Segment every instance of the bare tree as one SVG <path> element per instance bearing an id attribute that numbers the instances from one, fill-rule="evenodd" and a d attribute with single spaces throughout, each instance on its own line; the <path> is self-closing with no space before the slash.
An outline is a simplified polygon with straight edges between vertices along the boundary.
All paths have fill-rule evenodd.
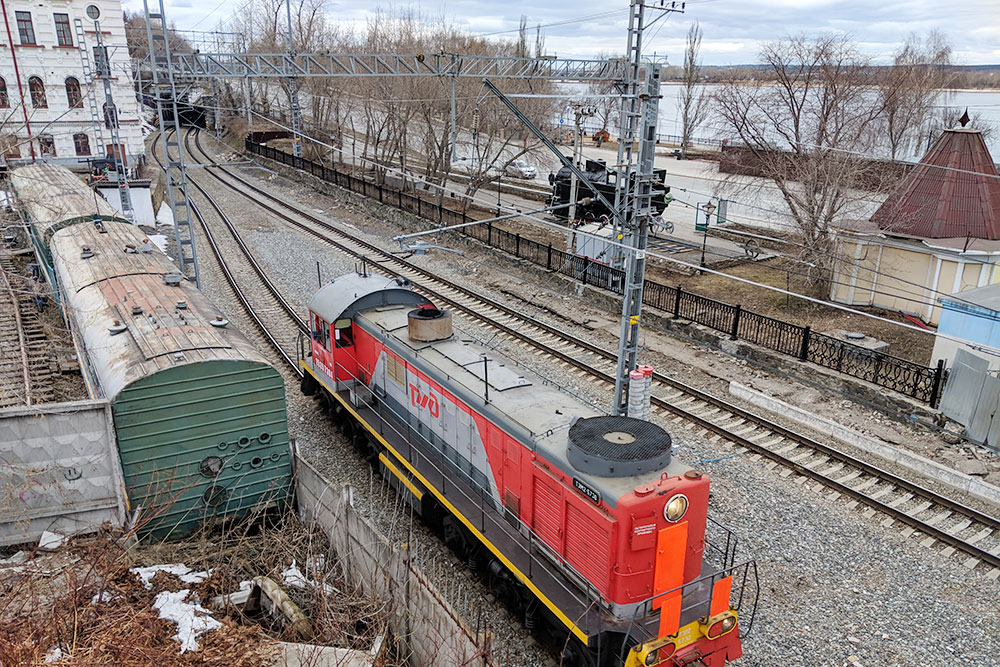
<path id="1" fill-rule="evenodd" d="M 920 140 L 919 133 L 929 119 L 929 115 L 934 104 L 955 79 L 955 73 L 951 65 L 951 48 L 942 32 L 933 29 L 923 41 L 913 33 L 894 55 L 892 65 L 884 70 L 875 89 L 881 103 L 885 137 L 889 145 L 891 159 L 896 160 L 906 145 L 915 140 L 919 146 Z"/>
<path id="2" fill-rule="evenodd" d="M 702 38 L 702 30 L 696 21 L 689 29 L 687 34 L 682 77 L 682 86 L 678 95 L 681 108 L 682 122 L 682 140 L 681 153 L 683 157 L 687 158 L 687 151 L 695 131 L 704 122 L 708 109 L 704 87 L 699 86 L 700 50 Z"/>
<path id="3" fill-rule="evenodd" d="M 959 120 L 964 113 L 968 114 L 967 126 L 971 129 L 978 130 L 987 141 L 997 133 L 997 126 L 992 122 L 981 112 L 976 111 L 969 113 L 967 109 L 963 110 L 958 108 L 950 107 L 940 109 L 932 121 L 933 126 L 930 131 L 929 142 L 937 138 L 938 133 L 946 129 L 955 127 L 959 125 Z"/>
<path id="4" fill-rule="evenodd" d="M 788 210 L 788 215 L 802 241 L 804 260 L 817 293 L 824 293 L 829 274 L 828 232 L 833 224 L 856 211 L 857 204 L 871 195 L 860 190 L 869 171 L 866 157 L 875 145 L 881 103 L 869 92 L 876 81 L 873 67 L 844 36 L 827 35 L 812 39 L 801 36 L 763 45 L 759 58 L 768 81 L 726 83 L 714 97 L 726 131 L 741 143 L 743 156 L 765 180 L 776 187 Z M 729 177 L 731 187 L 760 187 L 763 181 Z"/>
<path id="5" fill-rule="evenodd" d="M 603 81 L 590 81 L 587 85 L 587 93 L 592 96 L 591 102 L 595 109 L 595 118 L 600 124 L 600 132 L 607 133 L 609 127 L 613 127 L 618 121 L 620 102 L 619 92 L 614 81 L 609 80 Z M 606 52 L 599 52 L 595 57 L 599 60 L 609 60 L 616 56 Z"/>

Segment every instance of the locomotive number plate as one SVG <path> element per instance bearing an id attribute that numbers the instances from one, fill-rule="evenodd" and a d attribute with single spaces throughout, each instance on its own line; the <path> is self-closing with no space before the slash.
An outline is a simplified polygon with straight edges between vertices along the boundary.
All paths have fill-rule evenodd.
<path id="1" fill-rule="evenodd" d="M 600 504 L 601 500 L 601 496 L 600 492 L 578 478 L 574 477 L 573 480 L 573 487 L 580 492 L 595 504 Z"/>

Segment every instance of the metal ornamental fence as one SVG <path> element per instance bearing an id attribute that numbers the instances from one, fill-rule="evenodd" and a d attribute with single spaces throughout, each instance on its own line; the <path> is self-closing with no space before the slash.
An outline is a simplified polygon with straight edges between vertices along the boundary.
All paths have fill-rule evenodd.
<path id="1" fill-rule="evenodd" d="M 946 374 L 943 360 L 930 367 L 884 353 L 870 350 L 812 331 L 810 327 L 795 325 L 690 292 L 647 279 L 644 283 L 643 304 L 727 334 L 734 340 L 743 340 L 903 394 L 937 408 Z M 461 233 L 514 256 L 595 287 L 623 294 L 624 272 L 586 257 L 578 256 L 486 223 L 464 228 Z M 246 139 L 247 151 L 305 171 L 321 179 L 443 225 L 459 224 L 473 220 L 467 214 L 337 170 Z"/>

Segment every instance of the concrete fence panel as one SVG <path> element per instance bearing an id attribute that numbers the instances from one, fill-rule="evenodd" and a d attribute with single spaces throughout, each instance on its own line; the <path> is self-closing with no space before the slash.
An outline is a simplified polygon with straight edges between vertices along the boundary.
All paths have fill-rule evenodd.
<path id="1" fill-rule="evenodd" d="M 411 664 L 417 667 L 444 665 L 492 665 L 487 638 L 476 634 L 466 627 L 455 611 L 444 601 L 436 587 L 411 565 L 407 545 L 394 545 L 352 506 L 352 488 L 327 481 L 306 461 L 296 455 L 297 500 L 304 521 L 317 525 L 328 535 L 333 549 L 341 559 L 349 582 L 359 586 L 368 594 L 387 605 L 391 611 L 391 626 L 394 633 L 408 643 Z"/>
<path id="2" fill-rule="evenodd" d="M 116 447 L 110 407 L 106 401 L 79 401 L 0 409 L 0 546 L 35 541 L 46 530 L 68 535 L 95 531 L 105 522 L 120 526 L 124 520 L 125 508 L 120 462 Z"/>

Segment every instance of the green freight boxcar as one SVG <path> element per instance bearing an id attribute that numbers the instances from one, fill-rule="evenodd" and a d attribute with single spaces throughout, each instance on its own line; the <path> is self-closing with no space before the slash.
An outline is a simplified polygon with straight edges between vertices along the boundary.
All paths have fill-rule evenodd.
<path id="1" fill-rule="evenodd" d="M 288 503 L 292 474 L 283 377 L 252 343 L 226 320 L 217 307 L 190 282 L 181 278 L 171 260 L 151 244 L 137 226 L 112 220 L 83 182 L 55 165 L 34 165 L 14 171 L 13 181 L 20 198 L 40 183 L 60 182 L 59 192 L 48 198 L 71 194 L 60 206 L 49 206 L 38 192 L 26 207 L 41 256 L 50 260 L 64 314 L 73 332 L 84 374 L 93 397 L 106 397 L 111 403 L 125 486 L 131 511 L 138 515 L 140 532 L 158 537 L 183 537 L 207 521 L 244 516 L 255 510 Z M 62 226 L 53 216 L 63 217 L 72 223 Z M 103 218 L 95 224 L 94 212 Z"/>

